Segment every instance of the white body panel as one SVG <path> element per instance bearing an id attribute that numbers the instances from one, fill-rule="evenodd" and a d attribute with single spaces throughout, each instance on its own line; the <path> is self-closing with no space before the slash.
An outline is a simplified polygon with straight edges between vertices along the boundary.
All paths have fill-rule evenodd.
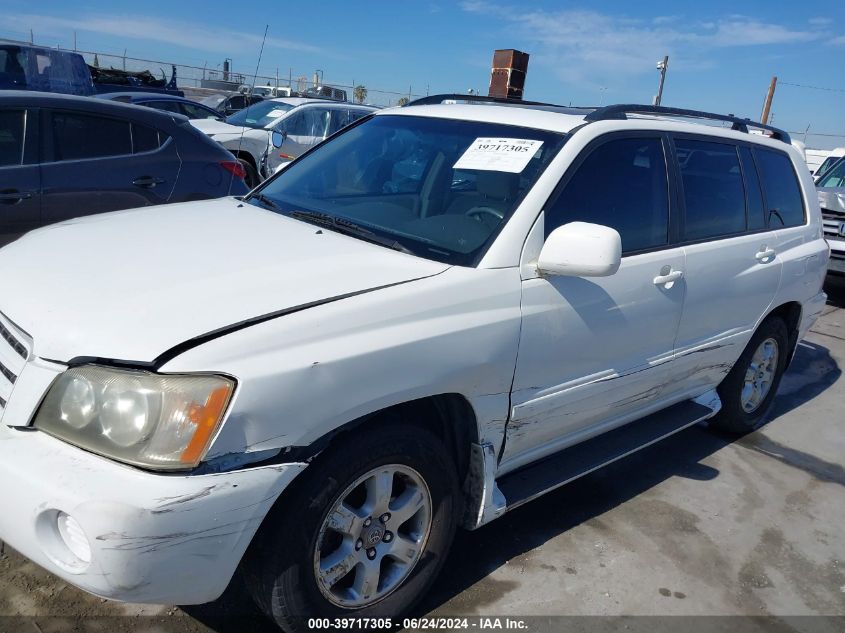
<path id="1" fill-rule="evenodd" d="M 536 269 L 545 236 L 543 207 L 565 171 L 590 142 L 609 132 L 649 130 L 702 133 L 702 126 L 650 118 L 633 118 L 587 124 L 574 133 L 526 195 L 475 268 L 452 266 L 398 252 L 230 199 L 121 212 L 71 221 L 36 231 L 0 251 L 0 311 L 12 342 L 0 338 L 0 362 L 9 372 L 0 376 L 0 504 L 0 538 L 61 577 L 101 596 L 140 602 L 208 602 L 221 593 L 264 515 L 306 463 L 286 453 L 312 447 L 345 425 L 396 404 L 449 393 L 464 399 L 474 415 L 467 480 L 469 528 L 498 517 L 508 503 L 496 489 L 496 478 L 555 451 L 688 398 L 706 397 L 742 352 L 744 342 L 770 310 L 791 302 L 801 307 L 796 335 L 803 336 L 824 306 L 823 281 L 828 259 L 818 203 L 809 172 L 798 170 L 809 219 L 805 226 L 698 244 L 680 245 L 621 258 L 619 270 L 606 277 L 542 277 Z M 28 426 L 48 387 L 73 358 L 118 361 L 163 372 L 228 374 L 238 382 L 233 401 L 205 456 L 204 474 L 157 475 L 95 456 L 32 429 L 10 428 Z M 584 123 L 582 116 L 521 108 L 456 104 L 392 109 L 383 115 L 439 117 L 520 125 L 565 133 Z M 50 522 L 60 510 L 76 517 L 92 547 L 92 563 L 84 568 L 61 561 Z M 721 128 L 706 128 L 706 134 L 786 150 L 795 166 L 803 165 L 797 152 L 781 142 Z M 667 269 L 684 273 L 672 283 L 659 282 Z M 248 466 L 273 455 L 282 463 L 259 467 Z M 763 246 L 775 251 L 770 261 L 756 259 Z M 22 341 L 24 351 L 13 357 L 15 341 Z"/>

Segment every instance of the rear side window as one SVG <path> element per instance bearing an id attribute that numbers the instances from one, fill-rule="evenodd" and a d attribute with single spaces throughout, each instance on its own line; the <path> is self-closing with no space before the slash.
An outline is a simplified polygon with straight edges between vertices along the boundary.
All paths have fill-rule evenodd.
<path id="1" fill-rule="evenodd" d="M 745 192 L 737 149 L 734 145 L 676 138 L 675 142 L 683 188 L 685 207 L 683 231 L 685 240 L 697 240 L 742 233 L 746 228 L 746 211 Z"/>
<path id="2" fill-rule="evenodd" d="M 764 204 L 761 185 L 755 162 L 750 148 L 743 146 L 739 149 L 746 187 L 747 209 L 747 228 L 751 231 L 759 230 L 765 228 L 765 221 Z"/>
<path id="3" fill-rule="evenodd" d="M 791 227 L 803 225 L 805 221 L 804 207 L 798 180 L 791 161 L 786 154 L 768 149 L 756 148 L 755 154 L 760 170 L 766 199 L 768 220 L 768 226 L 772 228 Z"/>
<path id="4" fill-rule="evenodd" d="M 621 234 L 623 253 L 663 246 L 668 243 L 669 209 L 667 171 L 662 141 L 658 138 L 626 138 L 607 142 L 595 149 L 578 168 L 558 197 L 546 210 L 546 234 L 561 225 L 575 221 L 588 222 L 612 227 Z"/>
<path id="5" fill-rule="evenodd" d="M 156 150 L 160 145 L 160 135 L 155 129 L 145 126 L 133 123 L 132 128 L 133 153 L 136 154 Z"/>
<path id="6" fill-rule="evenodd" d="M 25 121 L 25 110 L 0 110 L 0 167 L 18 165 L 22 164 L 23 160 Z"/>
<path id="7" fill-rule="evenodd" d="M 127 155 L 132 153 L 132 142 L 129 122 L 121 120 L 83 114 L 60 112 L 52 112 L 53 149 L 55 160 L 75 160 Z"/>

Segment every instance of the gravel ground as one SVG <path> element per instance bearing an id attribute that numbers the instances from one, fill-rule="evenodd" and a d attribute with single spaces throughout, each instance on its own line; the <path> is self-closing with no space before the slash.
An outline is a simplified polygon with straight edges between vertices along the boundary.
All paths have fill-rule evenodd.
<path id="1" fill-rule="evenodd" d="M 845 279 L 829 279 L 830 306 L 800 348 L 779 393 L 771 423 L 739 440 L 696 426 L 521 508 L 476 532 L 459 534 L 445 572 L 419 610 L 419 615 L 670 615 L 839 616 L 839 620 L 824 620 L 821 630 L 845 626 L 845 417 L 842 412 L 845 381 L 839 368 L 845 364 Z M 104 630 L 115 631 L 244 631 L 244 617 L 252 616 L 250 630 L 265 628 L 236 580 L 220 600 L 209 605 L 183 608 L 112 603 L 84 594 L 7 549 L 0 556 L 0 616 L 29 616 L 23 619 L 0 618 L 0 631 Z"/>

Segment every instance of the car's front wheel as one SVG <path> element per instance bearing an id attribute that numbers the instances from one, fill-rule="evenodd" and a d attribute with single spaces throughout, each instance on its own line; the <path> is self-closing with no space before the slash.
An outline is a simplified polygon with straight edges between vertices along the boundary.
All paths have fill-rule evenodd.
<path id="1" fill-rule="evenodd" d="M 287 631 L 302 630 L 312 617 L 382 618 L 397 617 L 407 611 L 427 590 L 442 565 L 454 535 L 459 500 L 458 475 L 445 447 L 432 433 L 412 425 L 380 426 L 355 432 L 350 439 L 325 451 L 300 477 L 264 522 L 245 560 L 245 576 L 251 592 L 259 607 Z"/>

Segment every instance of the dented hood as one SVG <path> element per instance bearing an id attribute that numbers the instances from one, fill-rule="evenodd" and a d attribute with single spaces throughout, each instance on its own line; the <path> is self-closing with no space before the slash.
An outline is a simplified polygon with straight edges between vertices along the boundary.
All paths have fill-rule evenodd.
<path id="1" fill-rule="evenodd" d="M 150 362 L 181 343 L 224 328 L 278 312 L 302 308 L 347 296 L 438 274 L 449 266 L 395 251 L 273 213 L 231 198 L 219 200 L 160 206 L 88 217 L 53 225 L 28 234 L 0 250 L 0 311 L 33 338 L 36 356 L 64 362 L 81 357 Z"/>

